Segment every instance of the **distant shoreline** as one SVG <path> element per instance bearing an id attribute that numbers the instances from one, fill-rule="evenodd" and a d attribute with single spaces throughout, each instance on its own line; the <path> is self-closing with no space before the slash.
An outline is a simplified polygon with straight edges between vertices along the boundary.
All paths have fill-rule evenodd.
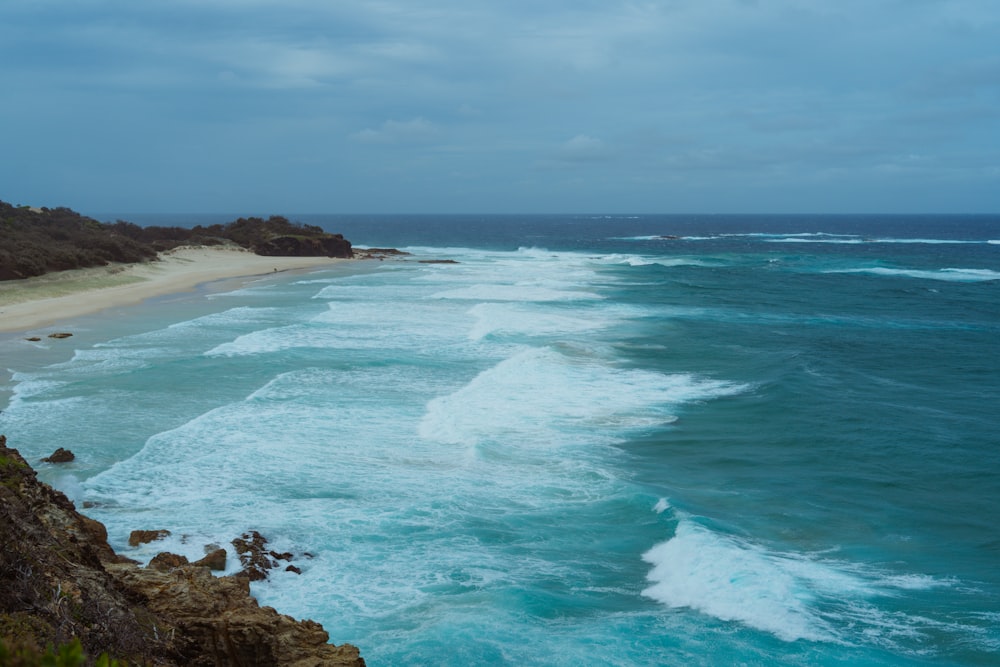
<path id="1" fill-rule="evenodd" d="M 15 333 L 50 326 L 67 319 L 97 313 L 105 309 L 137 304 L 150 298 L 189 291 L 201 284 L 222 279 L 258 276 L 282 271 L 325 267 L 349 260 L 325 257 L 288 257 L 260 256 L 246 250 L 227 247 L 179 247 L 159 254 L 160 261 L 65 271 L 21 280 L 0 282 L 0 332 Z"/>

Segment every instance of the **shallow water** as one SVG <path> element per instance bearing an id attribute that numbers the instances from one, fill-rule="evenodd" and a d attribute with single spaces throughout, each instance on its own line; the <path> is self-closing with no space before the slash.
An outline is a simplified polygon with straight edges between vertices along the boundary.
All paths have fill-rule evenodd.
<path id="1" fill-rule="evenodd" d="M 523 217 L 310 218 L 362 245 L 408 247 L 414 257 L 221 286 L 73 322 L 74 339 L 31 344 L 12 336 L 0 340 L 0 366 L 10 370 L 0 428 L 30 460 L 68 446 L 79 458 L 67 467 L 40 466 L 41 474 L 107 524 L 114 547 L 136 558 L 165 548 L 194 557 L 250 528 L 260 530 L 282 551 L 294 551 L 303 575 L 280 572 L 253 590 L 264 604 L 324 623 L 334 641 L 356 643 L 370 664 L 994 664 L 1000 655 L 999 431 L 1000 219 L 981 217 Z M 168 542 L 130 549 L 124 541 L 135 528 L 170 528 Z M 418 259 L 455 259 L 459 264 L 419 264 Z"/>

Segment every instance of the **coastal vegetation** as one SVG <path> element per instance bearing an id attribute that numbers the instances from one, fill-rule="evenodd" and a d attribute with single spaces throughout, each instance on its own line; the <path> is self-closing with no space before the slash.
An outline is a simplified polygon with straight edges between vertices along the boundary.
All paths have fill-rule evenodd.
<path id="1" fill-rule="evenodd" d="M 50 209 L 13 205 L 0 200 L 0 280 L 15 280 L 63 270 L 101 266 L 111 263 L 130 263 L 156 260 L 157 253 L 183 245 L 236 245 L 265 256 L 309 256 L 352 257 L 351 243 L 338 234 L 329 234 L 319 227 L 292 222 L 281 216 L 241 218 L 226 224 L 200 225 L 191 228 L 156 226 L 145 227 L 126 221 L 103 223 L 63 207 Z"/>

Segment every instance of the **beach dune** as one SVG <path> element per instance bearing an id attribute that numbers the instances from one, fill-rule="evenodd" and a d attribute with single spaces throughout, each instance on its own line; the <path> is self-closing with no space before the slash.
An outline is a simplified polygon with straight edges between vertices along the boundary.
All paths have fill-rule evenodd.
<path id="1" fill-rule="evenodd" d="M 259 256 L 241 247 L 181 247 L 159 254 L 159 261 L 135 264 L 126 264 L 59 272 L 22 280 L 0 282 L 0 332 L 19 332 L 50 325 L 65 319 L 95 313 L 110 308 L 135 304 L 153 297 L 190 290 L 203 283 L 223 279 L 253 276 L 288 270 L 322 267 L 347 260 L 324 257 L 285 257 Z"/>

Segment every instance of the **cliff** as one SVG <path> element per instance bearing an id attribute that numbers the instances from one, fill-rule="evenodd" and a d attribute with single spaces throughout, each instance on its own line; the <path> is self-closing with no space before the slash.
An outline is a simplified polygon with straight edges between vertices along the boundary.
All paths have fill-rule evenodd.
<path id="1" fill-rule="evenodd" d="M 192 564 L 158 569 L 145 568 L 115 554 L 108 543 L 105 526 L 78 513 L 66 496 L 37 480 L 36 473 L 15 449 L 7 448 L 5 436 L 0 436 L 0 639 L 7 645 L 61 645 L 76 637 L 91 657 L 105 652 L 131 663 L 164 666 L 288 666 L 297 667 L 342 666 L 363 667 L 365 663 L 354 645 L 329 645 L 327 632 L 313 620 L 298 621 L 271 608 L 259 606 L 249 591 L 249 579 L 243 576 L 214 577 L 207 567 Z"/>

